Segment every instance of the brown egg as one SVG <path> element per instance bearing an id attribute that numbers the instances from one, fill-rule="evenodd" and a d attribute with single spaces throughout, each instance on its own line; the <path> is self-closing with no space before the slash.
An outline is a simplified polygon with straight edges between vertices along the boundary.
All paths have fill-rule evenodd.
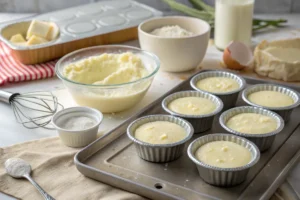
<path id="1" fill-rule="evenodd" d="M 241 42 L 236 42 L 234 41 L 230 43 L 224 51 L 223 56 L 223 61 L 227 68 L 234 70 L 241 70 L 245 68 L 246 67 L 250 67 L 253 61 L 253 54 L 251 50 L 248 46 Z"/>

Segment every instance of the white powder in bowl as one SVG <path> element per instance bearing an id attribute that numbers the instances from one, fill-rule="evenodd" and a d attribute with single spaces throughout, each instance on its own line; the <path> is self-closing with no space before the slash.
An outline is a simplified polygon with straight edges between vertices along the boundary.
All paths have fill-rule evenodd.
<path id="1" fill-rule="evenodd" d="M 88 129 L 94 126 L 97 122 L 92 117 L 88 116 L 72 116 L 62 121 L 60 125 L 61 128 L 66 129 L 70 131 L 79 131 Z"/>
<path id="2" fill-rule="evenodd" d="M 194 33 L 180 27 L 181 26 L 175 25 L 173 26 L 164 26 L 160 28 L 158 28 L 154 30 L 149 34 L 151 34 L 162 37 L 168 37 L 172 38 L 181 37 L 185 37 L 194 35 Z"/>

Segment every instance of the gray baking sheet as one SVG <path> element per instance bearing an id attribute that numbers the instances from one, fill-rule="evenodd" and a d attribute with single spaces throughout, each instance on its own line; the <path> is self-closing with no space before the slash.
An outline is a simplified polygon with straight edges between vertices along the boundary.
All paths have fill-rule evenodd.
<path id="1" fill-rule="evenodd" d="M 128 124 L 137 118 L 145 115 L 165 113 L 161 107 L 161 102 L 164 97 L 174 92 L 191 89 L 189 85 L 190 78 L 181 84 L 128 120 L 104 136 L 100 138 L 76 154 L 75 158 L 75 163 L 79 171 L 83 174 L 91 178 L 134 193 L 153 199 L 222 199 L 226 200 L 241 199 L 269 199 L 270 197 L 285 178 L 288 172 L 296 162 L 299 156 L 300 140 L 300 129 L 299 125 L 300 119 L 300 108 L 295 109 L 290 120 L 286 125 L 283 131 L 277 136 L 271 149 L 266 152 L 262 153 L 260 161 L 250 170 L 246 181 L 237 186 L 229 188 L 224 188 L 212 186 L 204 182 L 199 176 L 195 165 L 189 159 L 186 153 L 177 160 L 172 162 L 159 164 L 145 161 L 139 158 L 132 143 L 125 134 Z M 217 115 L 211 130 L 200 134 L 195 134 L 191 141 L 196 138 L 206 134 L 226 132 L 219 126 Z M 264 81 L 245 78 L 248 84 L 253 84 L 264 83 Z M 238 105 L 245 105 L 239 97 Z M 299 91 L 299 87 L 294 89 Z"/>

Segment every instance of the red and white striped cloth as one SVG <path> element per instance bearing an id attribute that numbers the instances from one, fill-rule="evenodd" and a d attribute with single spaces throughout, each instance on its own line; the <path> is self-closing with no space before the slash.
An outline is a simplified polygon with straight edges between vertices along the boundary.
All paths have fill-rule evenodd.
<path id="1" fill-rule="evenodd" d="M 4 43 L 0 42 L 0 85 L 4 85 L 6 83 L 11 82 L 9 83 L 15 82 L 28 81 L 49 78 L 55 76 L 55 72 L 54 70 L 56 61 L 51 61 L 46 63 L 31 65 L 25 65 L 14 59 L 10 53 L 10 50 Z"/>

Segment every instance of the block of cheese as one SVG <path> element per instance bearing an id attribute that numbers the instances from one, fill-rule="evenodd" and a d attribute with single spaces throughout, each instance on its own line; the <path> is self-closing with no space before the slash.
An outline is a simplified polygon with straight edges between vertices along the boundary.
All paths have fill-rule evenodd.
<path id="1" fill-rule="evenodd" d="M 26 42 L 26 41 L 22 35 L 20 34 L 16 34 L 12 36 L 10 40 L 12 43 L 22 43 Z"/>
<path id="2" fill-rule="evenodd" d="M 27 31 L 26 39 L 29 40 L 29 38 L 33 35 L 46 39 L 49 34 L 50 31 L 52 26 L 51 25 L 50 23 L 45 22 L 36 20 L 32 20 L 32 21 Z"/>
<path id="3" fill-rule="evenodd" d="M 255 65 L 254 69 L 256 73 L 262 76 L 266 76 L 275 79 L 286 81 L 300 81 L 300 38 L 293 38 L 295 39 L 277 40 L 269 42 L 267 41 L 262 41 L 255 49 L 255 54 L 254 52 L 255 60 Z"/>
<path id="4" fill-rule="evenodd" d="M 40 44 L 48 42 L 49 41 L 41 37 L 34 35 L 32 35 L 27 42 L 27 45 L 33 45 Z"/>

